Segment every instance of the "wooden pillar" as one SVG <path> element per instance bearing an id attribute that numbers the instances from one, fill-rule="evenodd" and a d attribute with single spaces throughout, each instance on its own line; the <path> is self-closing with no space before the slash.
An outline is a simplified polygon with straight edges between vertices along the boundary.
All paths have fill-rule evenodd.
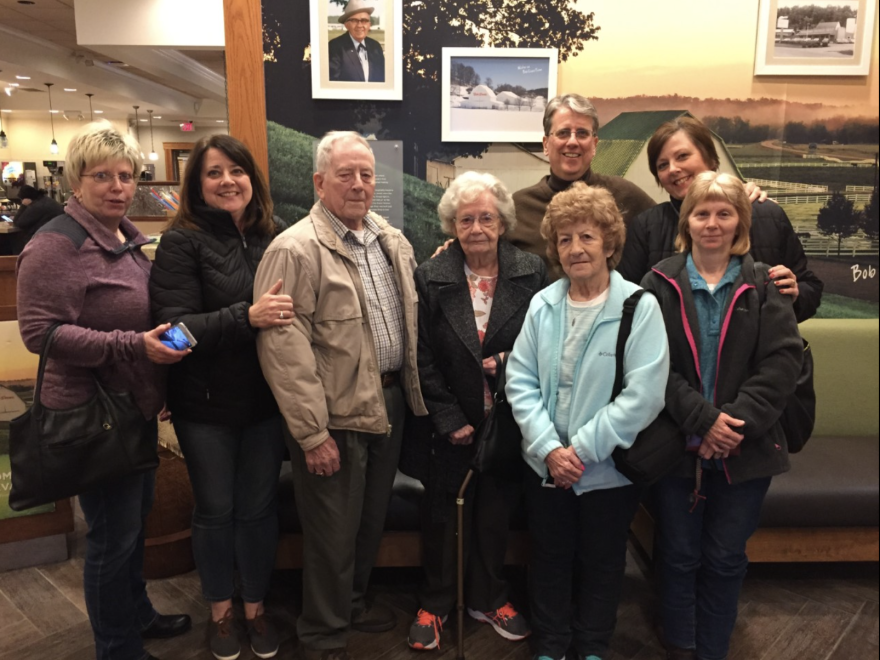
<path id="1" fill-rule="evenodd" d="M 227 79 L 227 96 L 229 123 L 229 133 L 247 145 L 265 174 L 269 176 L 264 72 L 261 0 L 224 0 L 226 73 Z"/>

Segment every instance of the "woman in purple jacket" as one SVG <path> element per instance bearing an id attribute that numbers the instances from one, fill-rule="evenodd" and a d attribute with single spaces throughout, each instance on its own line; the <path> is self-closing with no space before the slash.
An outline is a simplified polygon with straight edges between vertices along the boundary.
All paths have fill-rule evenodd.
<path id="1" fill-rule="evenodd" d="M 151 264 L 140 248 L 148 241 L 125 215 L 133 199 L 142 164 L 140 148 L 130 135 L 122 134 L 107 121 L 90 124 L 71 140 L 66 156 L 68 178 L 75 195 L 67 203 L 66 212 L 41 228 L 26 246 L 17 263 L 17 304 L 20 333 L 29 351 L 39 352 L 44 335 L 58 323 L 44 376 L 41 398 L 49 408 L 68 408 L 81 405 L 93 395 L 95 377 L 110 390 L 131 392 L 154 439 L 164 398 L 162 375 L 156 365 L 176 363 L 189 352 L 169 349 L 158 338 L 170 325 L 152 327 L 148 287 Z M 85 599 L 95 639 L 97 660 L 148 660 L 154 657 L 144 650 L 143 639 L 171 637 L 186 632 L 192 624 L 188 615 L 159 615 L 151 604 L 142 575 L 144 543 L 143 523 L 153 503 L 154 470 L 107 482 L 78 496 L 88 527 L 84 579 Z"/>

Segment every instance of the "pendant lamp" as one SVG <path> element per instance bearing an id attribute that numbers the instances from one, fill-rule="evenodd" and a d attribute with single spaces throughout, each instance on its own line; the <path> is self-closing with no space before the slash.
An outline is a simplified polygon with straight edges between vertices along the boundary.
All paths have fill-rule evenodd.
<path id="1" fill-rule="evenodd" d="M 86 93 L 86 97 L 87 96 L 89 100 L 90 116 L 90 121 L 94 121 L 93 119 L 92 98 L 95 95 L 92 93 Z"/>
<path id="2" fill-rule="evenodd" d="M 50 121 L 52 133 L 52 140 L 50 144 L 50 151 L 53 155 L 59 153 L 59 148 L 57 142 L 55 138 L 54 129 L 54 115 L 52 107 L 51 96 L 51 87 L 55 83 L 43 83 L 47 86 L 48 92 L 49 103 L 50 111 Z"/>
<path id="3" fill-rule="evenodd" d="M 151 142 L 151 151 L 148 157 L 150 161 L 158 161 L 158 155 L 155 151 L 154 147 L 153 126 L 152 119 L 153 121 L 153 112 L 152 108 L 147 110 L 149 117 L 150 132 Z"/>
<path id="4" fill-rule="evenodd" d="M 8 145 L 8 140 L 7 136 L 5 132 L 2 128 L 2 121 L 0 121 L 0 148 L 6 148 Z M 2 120 L 2 109 L 0 109 L 0 120 Z"/>

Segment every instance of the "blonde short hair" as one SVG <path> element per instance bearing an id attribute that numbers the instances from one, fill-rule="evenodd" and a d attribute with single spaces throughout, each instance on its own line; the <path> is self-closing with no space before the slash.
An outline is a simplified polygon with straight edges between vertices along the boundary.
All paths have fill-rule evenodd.
<path id="1" fill-rule="evenodd" d="M 458 176 L 447 189 L 438 205 L 438 213 L 442 230 L 448 235 L 455 236 L 454 222 L 459 206 L 463 203 L 472 202 L 485 192 L 489 192 L 494 197 L 496 208 L 506 232 L 512 231 L 516 224 L 516 218 L 515 207 L 512 196 L 504 184 L 492 174 L 469 171 Z"/>
<path id="2" fill-rule="evenodd" d="M 746 255 L 750 249 L 750 234 L 752 211 L 752 206 L 742 181 L 728 174 L 708 171 L 699 174 L 691 185 L 685 198 L 682 203 L 679 220 L 678 235 L 675 240 L 675 247 L 680 252 L 692 251 L 693 243 L 689 230 L 689 217 L 698 205 L 707 201 L 720 201 L 730 203 L 738 214 L 738 224 L 730 253 L 734 255 Z"/>
<path id="3" fill-rule="evenodd" d="M 551 263 L 558 268 L 560 264 L 557 242 L 560 228 L 582 221 L 592 222 L 602 232 L 604 249 L 613 251 L 606 261 L 609 271 L 614 269 L 620 261 L 626 237 L 626 228 L 621 214 L 611 193 L 607 189 L 596 186 L 589 186 L 581 181 L 576 181 L 566 190 L 555 195 L 548 206 L 541 225 L 541 235 L 547 242 L 547 254 Z"/>
<path id="4" fill-rule="evenodd" d="M 142 169 L 143 161 L 140 148 L 135 139 L 130 134 L 121 132 L 108 121 L 102 120 L 88 124 L 72 138 L 67 149 L 65 171 L 70 186 L 77 189 L 80 185 L 82 172 L 90 167 L 108 160 L 126 160 L 131 166 L 135 179 L 139 178 Z"/>

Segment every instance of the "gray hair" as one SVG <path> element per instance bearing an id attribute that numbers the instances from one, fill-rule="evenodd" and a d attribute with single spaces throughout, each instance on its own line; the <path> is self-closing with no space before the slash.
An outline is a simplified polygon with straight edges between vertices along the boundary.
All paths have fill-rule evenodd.
<path id="1" fill-rule="evenodd" d="M 107 120 L 101 120 L 88 124 L 71 139 L 65 156 L 66 164 L 65 170 L 70 186 L 76 188 L 80 186 L 82 172 L 92 166 L 110 160 L 124 160 L 130 163 L 135 178 L 139 177 L 142 169 L 143 161 L 140 147 L 130 134 L 121 132 Z"/>
<path id="2" fill-rule="evenodd" d="M 438 205 L 438 213 L 442 230 L 449 235 L 455 236 L 454 222 L 458 207 L 463 203 L 472 202 L 485 192 L 491 193 L 495 199 L 496 208 L 507 233 L 512 231 L 516 224 L 516 216 L 515 207 L 512 196 L 504 184 L 492 174 L 469 171 L 458 176 L 447 189 Z"/>
<path id="3" fill-rule="evenodd" d="M 546 106 L 543 119 L 544 135 L 549 137 L 552 126 L 552 119 L 554 114 L 562 107 L 567 107 L 573 112 L 587 117 L 593 120 L 594 131 L 598 132 L 599 126 L 599 119 L 597 111 L 591 102 L 586 98 L 578 94 L 567 94 L 554 97 Z"/>
<path id="4" fill-rule="evenodd" d="M 372 153 L 369 143 L 359 134 L 353 131 L 330 131 L 324 135 L 318 144 L 316 152 L 316 171 L 322 173 L 326 172 L 330 164 L 330 156 L 334 147 L 338 142 L 345 141 L 353 141 L 365 147 Z"/>

